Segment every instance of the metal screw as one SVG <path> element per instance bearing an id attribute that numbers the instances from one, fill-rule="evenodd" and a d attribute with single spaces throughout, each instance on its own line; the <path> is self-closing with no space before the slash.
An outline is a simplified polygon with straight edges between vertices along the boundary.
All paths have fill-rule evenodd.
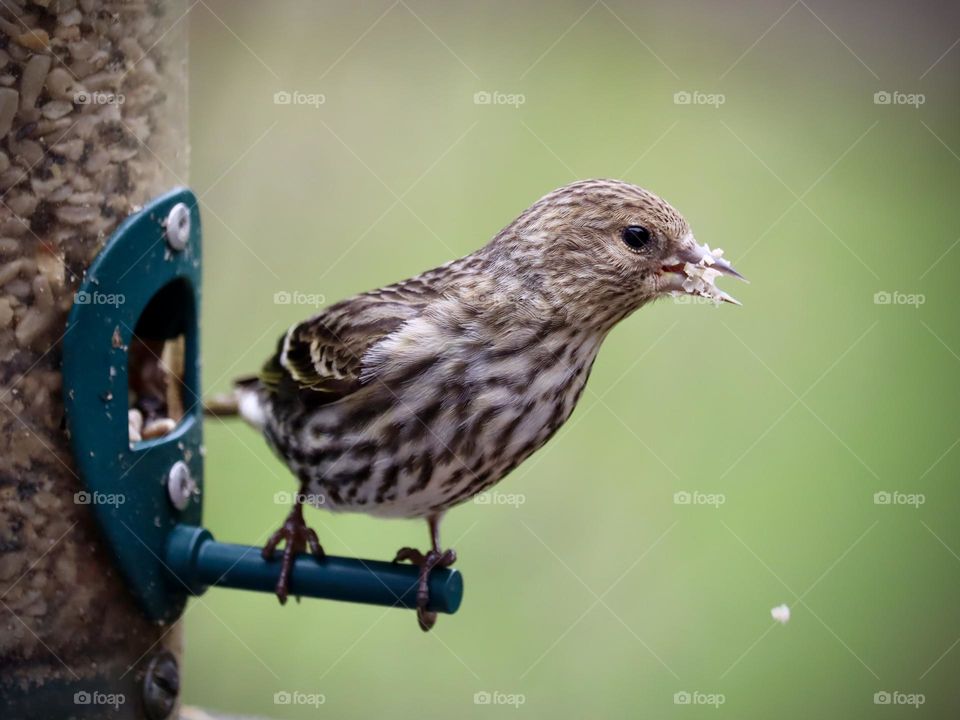
<path id="1" fill-rule="evenodd" d="M 168 244 L 176 251 L 180 251 L 185 248 L 189 240 L 191 225 L 189 208 L 183 203 L 177 203 L 171 209 L 167 217 L 165 224 L 165 232 Z"/>
<path id="2" fill-rule="evenodd" d="M 143 698 L 145 711 L 149 720 L 164 720 L 169 717 L 176 704 L 180 688 L 179 673 L 176 658 L 168 651 L 164 650 L 156 654 L 149 662 L 143 684 Z"/>
<path id="3" fill-rule="evenodd" d="M 186 463 L 178 460 L 171 468 L 168 474 L 167 488 L 170 501 L 177 510 L 183 511 L 188 505 L 192 496 L 199 494 L 199 490 Z"/>

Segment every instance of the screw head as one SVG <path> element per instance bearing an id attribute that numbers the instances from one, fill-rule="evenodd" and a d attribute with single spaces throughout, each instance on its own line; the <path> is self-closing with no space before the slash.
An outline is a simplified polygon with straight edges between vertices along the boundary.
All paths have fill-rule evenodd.
<path id="1" fill-rule="evenodd" d="M 176 658 L 168 651 L 164 650 L 153 656 L 148 665 L 143 684 L 143 693 L 144 709 L 149 720 L 167 720 L 176 705 L 180 687 L 179 674 Z"/>
<path id="2" fill-rule="evenodd" d="M 180 251 L 185 248 L 189 240 L 191 226 L 190 213 L 189 208 L 183 203 L 177 203 L 170 210 L 165 222 L 165 233 L 168 244 L 176 251 Z"/>
<path id="3" fill-rule="evenodd" d="M 171 468 L 168 474 L 167 488 L 170 501 L 177 510 L 182 511 L 189 505 L 192 496 L 199 494 L 199 489 L 186 463 L 178 460 Z"/>

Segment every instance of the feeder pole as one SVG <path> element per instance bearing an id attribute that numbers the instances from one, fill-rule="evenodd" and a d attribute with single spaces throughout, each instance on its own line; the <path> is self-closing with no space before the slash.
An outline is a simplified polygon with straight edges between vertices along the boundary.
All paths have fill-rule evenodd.
<path id="1" fill-rule="evenodd" d="M 187 182 L 186 51 L 185 0 L 130 1 L 56 0 L 33 2 L 10 0 L 0 5 L 0 718 L 53 717 L 175 718 L 179 702 L 181 642 L 180 623 L 165 626 L 149 622 L 131 597 L 96 526 L 90 503 L 121 500 L 90 497 L 84 490 L 70 453 L 61 394 L 61 349 L 67 316 L 84 272 L 118 224 L 148 200 Z M 80 301 L 97 302 L 110 299 L 91 297 Z"/>

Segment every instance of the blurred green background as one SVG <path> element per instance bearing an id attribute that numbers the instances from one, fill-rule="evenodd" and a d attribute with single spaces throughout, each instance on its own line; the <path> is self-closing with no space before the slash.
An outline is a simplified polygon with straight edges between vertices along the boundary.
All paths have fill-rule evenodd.
<path id="1" fill-rule="evenodd" d="M 444 520 L 444 541 L 458 550 L 467 588 L 462 610 L 423 635 L 410 612 L 306 600 L 281 609 L 271 595 L 213 590 L 187 610 L 186 700 L 192 704 L 278 718 L 463 717 L 953 717 L 959 712 L 960 486 L 960 338 L 955 287 L 960 261 L 959 7 L 939 2 L 623 2 L 203 2 L 189 11 L 192 185 L 202 198 L 205 237 L 204 378 L 207 393 L 226 390 L 232 377 L 256 370 L 286 326 L 315 312 L 313 305 L 275 304 L 275 292 L 318 294 L 330 301 L 406 277 L 477 248 L 545 192 L 578 178 L 619 177 L 660 193 L 685 214 L 701 242 L 722 247 L 753 284 L 721 283 L 745 303 L 741 308 L 660 302 L 628 319 L 607 340 L 580 406 L 558 436 L 496 489 L 523 502 L 458 507 Z M 206 522 L 221 540 L 260 544 L 286 514 L 272 496 L 295 482 L 255 433 L 243 425 L 208 422 Z M 399 546 L 426 544 L 424 524 L 307 511 L 329 553 L 388 560 Z M 323 94 L 323 104 L 274 104 L 276 92 Z M 475 104 L 479 92 L 523 95 L 523 104 Z M 276 692 L 322 696 L 322 705 L 278 704 Z M 874 102 L 876 92 L 923 94 L 916 104 Z M 922 495 L 923 504 L 875 503 L 881 492 Z M 677 503 L 677 492 L 721 495 L 722 504 Z M 784 602 L 793 610 L 788 625 L 774 623 L 769 610 Z"/>

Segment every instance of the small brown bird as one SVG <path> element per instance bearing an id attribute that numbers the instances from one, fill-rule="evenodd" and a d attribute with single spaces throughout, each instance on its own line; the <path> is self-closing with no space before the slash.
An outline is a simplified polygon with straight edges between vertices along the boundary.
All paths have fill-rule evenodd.
<path id="1" fill-rule="evenodd" d="M 691 293 L 720 301 L 737 302 L 712 284 L 719 273 L 741 277 L 718 253 L 696 243 L 685 219 L 665 201 L 642 188 L 617 180 L 588 180 L 567 185 L 543 197 L 476 252 L 404 281 L 340 301 L 287 331 L 257 379 L 237 385 L 240 415 L 263 432 L 269 443 L 300 480 L 300 492 L 287 519 L 262 550 L 267 559 L 284 543 L 277 597 L 286 602 L 293 558 L 308 549 L 320 559 L 324 555 L 315 532 L 304 525 L 302 502 L 334 511 L 363 512 L 382 517 L 426 518 L 432 543 L 427 553 L 403 547 L 394 559 L 419 565 L 418 620 L 424 631 L 433 626 L 436 614 L 427 611 L 429 572 L 455 562 L 454 550 L 441 550 L 438 526 L 444 511 L 493 486 L 545 443 L 569 417 L 581 395 L 601 343 L 615 324 L 648 302 L 666 294 Z"/>

